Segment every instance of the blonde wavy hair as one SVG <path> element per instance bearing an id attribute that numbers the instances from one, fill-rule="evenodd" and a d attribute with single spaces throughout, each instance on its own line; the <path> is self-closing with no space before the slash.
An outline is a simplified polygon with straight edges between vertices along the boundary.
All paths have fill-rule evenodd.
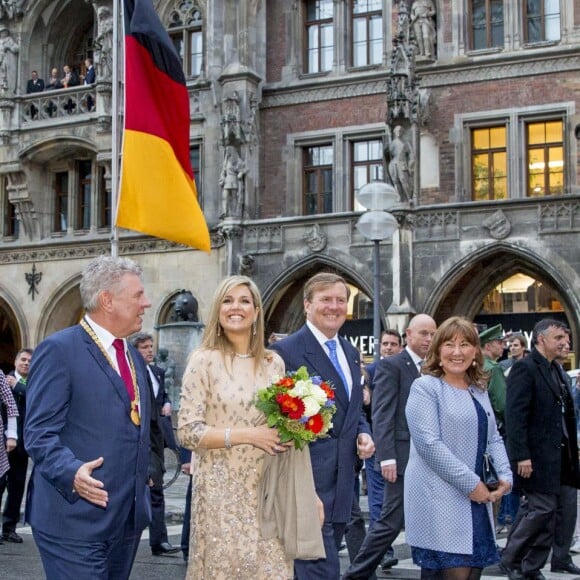
<path id="1" fill-rule="evenodd" d="M 264 346 L 264 316 L 261 296 L 258 288 L 254 282 L 246 276 L 236 275 L 226 278 L 221 282 L 214 293 L 207 323 L 202 340 L 201 347 L 210 350 L 219 350 L 226 361 L 229 354 L 230 362 L 234 359 L 233 346 L 223 331 L 219 321 L 219 314 L 221 306 L 225 298 L 232 289 L 242 285 L 248 288 L 252 297 L 253 304 L 257 311 L 257 315 L 254 329 L 250 330 L 250 338 L 249 353 L 255 357 L 254 361 L 256 370 L 262 364 L 265 357 L 271 354 L 271 351 L 267 351 Z"/>

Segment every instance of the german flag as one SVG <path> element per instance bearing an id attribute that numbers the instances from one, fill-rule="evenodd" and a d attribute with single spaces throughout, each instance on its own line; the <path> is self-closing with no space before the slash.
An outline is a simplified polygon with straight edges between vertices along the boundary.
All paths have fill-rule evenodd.
<path id="1" fill-rule="evenodd" d="M 189 99 L 181 63 L 172 41 L 160 21 L 151 0 L 124 0 L 125 74 L 125 115 L 122 151 L 121 185 L 115 225 L 207 251 L 211 249 L 208 228 L 197 200 L 197 194 L 189 154 Z"/>

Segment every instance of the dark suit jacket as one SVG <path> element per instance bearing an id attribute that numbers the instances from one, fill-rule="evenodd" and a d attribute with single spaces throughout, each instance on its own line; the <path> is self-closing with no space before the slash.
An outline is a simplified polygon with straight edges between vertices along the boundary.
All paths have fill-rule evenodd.
<path id="1" fill-rule="evenodd" d="M 25 423 L 25 444 L 35 464 L 28 489 L 26 520 L 37 530 L 58 537 L 77 538 L 84 541 L 105 541 L 121 531 L 133 508 L 135 529 L 139 532 L 149 523 L 151 512 L 148 478 L 150 447 L 150 424 L 151 402 L 145 364 L 141 355 L 131 346 L 129 350 L 136 372 L 140 395 L 141 425 L 136 427 L 130 419 L 130 402 L 124 382 L 88 334 L 78 325 L 53 334 L 41 343 L 35 351 L 27 383 L 27 415 Z M 103 509 L 79 497 L 73 490 L 74 477 L 81 464 L 103 456 L 104 464 L 92 474 L 102 482 L 109 495 L 109 506 Z"/>
<path id="2" fill-rule="evenodd" d="M 395 459 L 397 463 L 397 473 L 402 476 L 408 462 L 410 447 L 410 436 L 405 411 L 412 383 L 421 375 L 406 349 L 396 355 L 384 358 L 378 362 L 373 383 L 372 413 L 373 433 L 376 449 L 376 455 L 377 463 L 390 459 Z"/>
<path id="3" fill-rule="evenodd" d="M 567 405 L 565 420 L 570 439 L 572 457 L 564 467 L 565 480 L 561 480 L 562 458 L 562 409 L 560 388 L 553 379 L 548 361 L 534 348 L 531 354 L 515 363 L 507 378 L 506 409 L 505 413 L 508 451 L 513 473 L 517 474 L 517 463 L 531 458 L 533 471 L 529 479 L 517 477 L 518 485 L 527 491 L 543 493 L 558 493 L 561 483 L 578 487 L 578 451 L 573 404 Z M 570 392 L 570 403 L 573 398 Z"/>
<path id="4" fill-rule="evenodd" d="M 38 78 L 36 82 L 36 83 L 31 79 L 30 78 L 27 82 L 26 93 L 28 94 L 40 92 L 44 92 L 45 84 L 43 79 Z"/>
<path id="5" fill-rule="evenodd" d="M 88 85 L 92 84 L 96 82 L 96 75 L 94 66 L 91 66 L 86 72 L 86 74 L 84 80 L 84 85 Z"/>
<path id="6" fill-rule="evenodd" d="M 165 372 L 161 367 L 151 364 L 149 367 L 153 373 L 159 385 L 159 389 L 155 401 L 159 425 L 162 431 L 164 440 L 164 446 L 176 450 L 180 447 L 179 446 L 176 440 L 173 428 L 171 416 L 162 416 L 161 413 L 163 406 L 167 403 L 172 403 L 165 388 Z"/>
<path id="7" fill-rule="evenodd" d="M 296 370 L 305 365 L 311 375 L 318 375 L 336 385 L 335 396 L 337 410 L 333 418 L 333 427 L 328 438 L 321 439 L 309 445 L 316 490 L 324 505 L 327 522 L 340 523 L 349 522 L 354 488 L 355 462 L 357 457 L 356 438 L 359 433 L 370 433 L 369 427 L 362 413 L 362 391 L 360 383 L 360 359 L 358 351 L 343 338 L 339 337 L 340 343 L 348 361 L 353 381 L 350 402 L 342 385 L 341 379 L 326 353 L 306 325 L 295 333 L 284 339 L 271 345 L 271 349 L 277 351 L 284 360 L 287 372 Z"/>

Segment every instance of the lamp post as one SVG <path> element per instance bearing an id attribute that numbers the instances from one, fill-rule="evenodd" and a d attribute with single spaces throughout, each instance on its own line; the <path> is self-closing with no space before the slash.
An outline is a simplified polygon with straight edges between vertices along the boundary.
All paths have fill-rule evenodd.
<path id="1" fill-rule="evenodd" d="M 398 223 L 396 219 L 388 210 L 393 208 L 398 203 L 399 198 L 393 186 L 381 181 L 371 181 L 360 188 L 356 196 L 358 202 L 368 210 L 359 219 L 356 226 L 361 235 L 373 242 L 373 324 L 374 346 L 374 361 L 378 362 L 380 355 L 380 312 L 379 308 L 380 294 L 380 242 L 385 239 L 391 238 L 398 228 Z"/>

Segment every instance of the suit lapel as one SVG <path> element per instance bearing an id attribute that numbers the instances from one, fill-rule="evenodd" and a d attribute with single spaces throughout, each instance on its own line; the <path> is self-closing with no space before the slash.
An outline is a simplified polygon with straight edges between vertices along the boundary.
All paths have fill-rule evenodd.
<path id="1" fill-rule="evenodd" d="M 542 356 L 541 354 L 536 352 L 536 356 L 535 361 L 538 366 L 541 375 L 557 399 L 561 399 L 561 394 L 559 386 L 555 382 L 551 372 L 549 364 L 546 359 L 542 360 L 543 359 L 537 358 Z"/>
<path id="2" fill-rule="evenodd" d="M 416 379 L 420 377 L 420 374 L 416 364 L 415 363 L 412 358 L 406 350 L 402 350 L 401 357 L 404 362 L 404 367 L 406 372 L 411 380 L 411 382 Z"/>
<path id="3" fill-rule="evenodd" d="M 93 339 L 80 327 L 89 352 L 112 383 L 117 393 L 125 405 L 128 412 L 130 409 L 130 405 L 129 396 L 125 384 L 120 376 L 112 366 Z"/>

